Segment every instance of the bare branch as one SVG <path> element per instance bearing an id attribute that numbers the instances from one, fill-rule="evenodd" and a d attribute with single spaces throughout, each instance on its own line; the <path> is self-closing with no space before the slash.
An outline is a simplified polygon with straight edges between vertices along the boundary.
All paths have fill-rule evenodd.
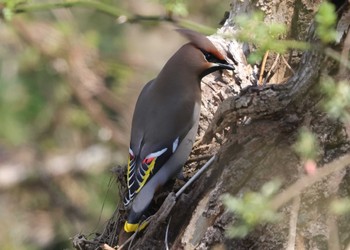
<path id="1" fill-rule="evenodd" d="M 14 12 L 17 13 L 29 12 L 50 10 L 60 8 L 77 7 L 81 7 L 90 8 L 104 13 L 113 17 L 118 17 L 121 15 L 125 15 L 126 11 L 122 10 L 114 5 L 107 4 L 103 2 L 99 1 L 91 0 L 64 0 L 66 1 L 52 2 L 41 3 L 23 4 L 19 4 L 14 8 Z"/>
<path id="2" fill-rule="evenodd" d="M 289 235 L 288 244 L 286 249 L 289 250 L 294 250 L 296 245 L 297 226 L 298 217 L 300 206 L 300 198 L 299 196 L 294 198 L 292 208 L 290 217 L 289 230 Z"/>
<path id="3" fill-rule="evenodd" d="M 333 173 L 337 172 L 343 169 L 348 166 L 349 166 L 350 162 L 350 154 L 347 154 L 330 163 L 325 165 L 321 168 L 319 168 L 315 175 L 310 175 L 303 177 L 290 186 L 285 190 L 280 193 L 273 199 L 271 203 L 271 207 L 276 210 L 280 208 L 292 199 L 297 196 L 301 194 L 306 188 L 311 186 L 315 183 L 319 181 Z"/>

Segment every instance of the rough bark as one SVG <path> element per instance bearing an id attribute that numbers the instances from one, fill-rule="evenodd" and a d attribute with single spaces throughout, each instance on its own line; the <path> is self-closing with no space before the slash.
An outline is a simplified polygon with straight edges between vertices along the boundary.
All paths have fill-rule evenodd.
<path id="1" fill-rule="evenodd" d="M 184 194 L 174 203 L 173 195 L 169 197 L 154 217 L 162 220 L 153 219 L 148 228 L 133 240 L 131 249 L 164 249 L 164 237 L 166 229 L 166 218 L 171 216 L 168 235 L 168 242 L 172 249 L 243 249 L 327 249 L 329 242 L 335 242 L 332 246 L 346 247 L 350 241 L 350 223 L 346 223 L 347 216 L 337 224 L 324 204 L 334 196 L 349 196 L 349 169 L 343 169 L 315 183 L 291 202 L 279 209 L 282 218 L 278 223 L 261 225 L 242 239 L 230 239 L 225 237 L 225 230 L 230 224 L 240 220 L 234 215 L 227 212 L 220 199 L 221 194 L 228 193 L 239 196 L 248 191 L 258 191 L 264 183 L 276 178 L 282 180 L 284 190 L 303 175 L 303 167 L 293 148 L 299 128 L 305 126 L 315 133 L 320 142 L 318 163 L 319 167 L 349 152 L 350 144 L 346 130 L 341 122 L 330 119 L 319 107 L 319 103 L 322 99 L 318 85 L 321 74 L 334 74 L 338 68 L 335 63 L 318 50 L 312 50 L 301 53 L 293 50 L 285 57 L 289 64 L 280 62 L 278 69 L 274 71 L 270 83 L 263 87 L 256 87 L 258 67 L 247 64 L 244 53 L 244 46 L 236 41 L 225 41 L 217 35 L 211 38 L 222 50 L 227 52 L 228 57 L 235 65 L 236 69 L 232 75 L 213 75 L 203 80 L 203 109 L 199 132 L 199 139 L 193 151 L 190 162 L 186 168 L 186 174 L 190 175 L 210 155 L 217 152 L 217 159 L 208 171 Z M 313 19 L 319 3 L 301 0 L 277 1 L 262 1 L 233 1 L 229 18 L 218 33 L 233 34 L 236 28 L 233 21 L 237 13 L 249 12 L 257 7 L 267 15 L 265 22 L 277 21 L 286 23 L 289 28 L 289 38 L 308 41 L 317 44 L 314 34 Z M 122 216 L 109 223 L 109 227 L 121 229 Z M 279 58 L 273 56 L 267 61 L 267 72 Z M 339 243 L 334 233 L 336 228 L 339 228 Z M 110 237 L 112 246 L 117 238 Z M 338 50 L 342 48 L 342 41 L 337 46 Z M 287 67 L 292 66 L 294 74 Z M 339 15 L 345 15 L 345 9 Z M 99 240 L 106 239 L 102 235 Z"/>

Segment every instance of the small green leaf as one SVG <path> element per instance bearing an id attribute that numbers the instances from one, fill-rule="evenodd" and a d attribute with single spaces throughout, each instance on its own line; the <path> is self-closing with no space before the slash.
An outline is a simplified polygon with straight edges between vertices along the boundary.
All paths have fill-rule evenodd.
<path id="1" fill-rule="evenodd" d="M 166 10 L 175 14 L 176 15 L 182 16 L 186 16 L 188 15 L 188 11 L 184 0 L 159 0 L 161 4 L 165 7 Z"/>
<path id="2" fill-rule="evenodd" d="M 330 204 L 330 208 L 333 213 L 337 215 L 341 215 L 350 212 L 350 199 L 348 198 L 344 198 L 335 200 Z"/>
<path id="3" fill-rule="evenodd" d="M 336 37 L 337 34 L 335 29 L 335 25 L 337 18 L 335 11 L 335 6 L 328 2 L 326 1 L 322 3 L 321 4 L 315 18 L 317 25 L 316 32 L 321 41 L 325 43 L 329 43 L 335 41 Z"/>
<path id="4" fill-rule="evenodd" d="M 257 63 L 261 61 L 263 57 L 263 54 L 259 53 L 256 53 L 254 52 L 250 54 L 249 55 L 247 59 L 250 64 L 252 64 Z"/>
<path id="5" fill-rule="evenodd" d="M 246 15 L 241 15 L 236 18 L 236 22 L 240 28 L 236 35 L 237 39 L 243 42 L 247 42 L 255 45 L 256 49 L 253 53 L 249 55 L 248 59 L 249 63 L 256 63 L 260 61 L 263 57 L 266 51 L 273 51 L 279 53 L 285 53 L 289 48 L 304 49 L 308 48 L 307 44 L 303 42 L 296 42 L 285 40 L 281 40 L 281 38 L 285 37 L 287 29 L 285 25 L 281 23 L 272 23 L 266 24 L 264 21 L 264 14 L 261 12 L 255 12 L 249 16 L 245 14 Z"/>
<path id="6" fill-rule="evenodd" d="M 262 189 L 261 187 L 261 192 L 264 196 L 265 197 L 270 197 L 277 192 L 279 188 L 281 185 L 280 181 L 276 180 L 275 181 L 271 181 L 263 185 Z"/>
<path id="7" fill-rule="evenodd" d="M 260 223 L 270 222 L 274 222 L 279 219 L 279 217 L 274 210 L 272 210 L 270 206 L 270 202 L 273 196 L 280 187 L 280 183 L 277 181 L 272 181 L 267 183 L 261 188 L 260 192 L 249 192 L 245 194 L 242 198 L 237 198 L 232 196 L 228 194 L 223 195 L 222 200 L 228 211 L 236 214 L 240 221 L 239 225 L 234 225 L 227 230 L 227 235 L 230 237 L 243 237 L 253 228 Z"/>
<path id="8" fill-rule="evenodd" d="M 330 77 L 326 77 L 321 80 L 321 91 L 325 94 L 325 98 L 322 105 L 324 109 L 332 118 L 336 119 L 340 119 L 344 122 L 350 122 L 350 87 L 349 82 L 345 81 L 341 81 L 337 83 Z"/>
<path id="9" fill-rule="evenodd" d="M 231 238 L 242 238 L 246 236 L 251 230 L 248 226 L 244 225 L 238 225 L 240 226 L 230 227 L 226 232 L 227 236 Z"/>
<path id="10" fill-rule="evenodd" d="M 318 147 L 317 140 L 314 134 L 307 129 L 306 128 L 302 128 L 299 133 L 299 135 L 297 141 L 294 146 L 294 150 L 296 151 L 299 156 L 305 160 L 312 159 L 312 160 L 316 158 Z"/>
<path id="11" fill-rule="evenodd" d="M 6 7 L 3 9 L 3 15 L 6 21 L 8 21 L 12 20 L 13 16 L 13 13 L 11 9 Z"/>

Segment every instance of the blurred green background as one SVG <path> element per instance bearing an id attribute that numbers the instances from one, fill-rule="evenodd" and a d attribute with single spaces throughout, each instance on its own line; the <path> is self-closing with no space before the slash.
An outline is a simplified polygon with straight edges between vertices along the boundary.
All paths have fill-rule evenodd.
<path id="1" fill-rule="evenodd" d="M 13 13 L 0 19 L 0 222 L 0 249 L 63 249 L 72 248 L 70 238 L 78 233 L 88 234 L 101 230 L 119 201 L 116 182 L 110 170 L 113 166 L 125 164 L 133 106 L 142 85 L 154 77 L 168 59 L 184 41 L 174 30 L 175 26 L 168 22 L 144 21 L 130 23 L 100 12 L 92 8 L 73 7 L 62 9 L 50 9 L 43 11 L 30 11 L 23 13 Z M 129 1 L 106 0 L 100 1 L 133 15 L 164 15 L 173 12 L 174 17 L 180 17 L 215 29 L 229 8 L 230 1 L 207 0 L 203 1 L 135 0 Z M 16 1 L 0 1 L 1 8 Z M 47 2 L 42 0 L 29 3 L 42 3 Z"/>

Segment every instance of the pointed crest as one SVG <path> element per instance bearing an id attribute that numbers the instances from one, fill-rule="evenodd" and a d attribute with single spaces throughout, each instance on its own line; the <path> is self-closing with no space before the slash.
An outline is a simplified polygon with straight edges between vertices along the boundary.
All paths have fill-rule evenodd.
<path id="1" fill-rule="evenodd" d="M 176 29 L 177 33 L 178 32 L 186 38 L 197 48 L 213 54 L 214 55 L 218 58 L 222 60 L 224 60 L 224 56 L 222 55 L 208 38 L 202 34 L 199 33 L 192 30 L 186 29 Z"/>

